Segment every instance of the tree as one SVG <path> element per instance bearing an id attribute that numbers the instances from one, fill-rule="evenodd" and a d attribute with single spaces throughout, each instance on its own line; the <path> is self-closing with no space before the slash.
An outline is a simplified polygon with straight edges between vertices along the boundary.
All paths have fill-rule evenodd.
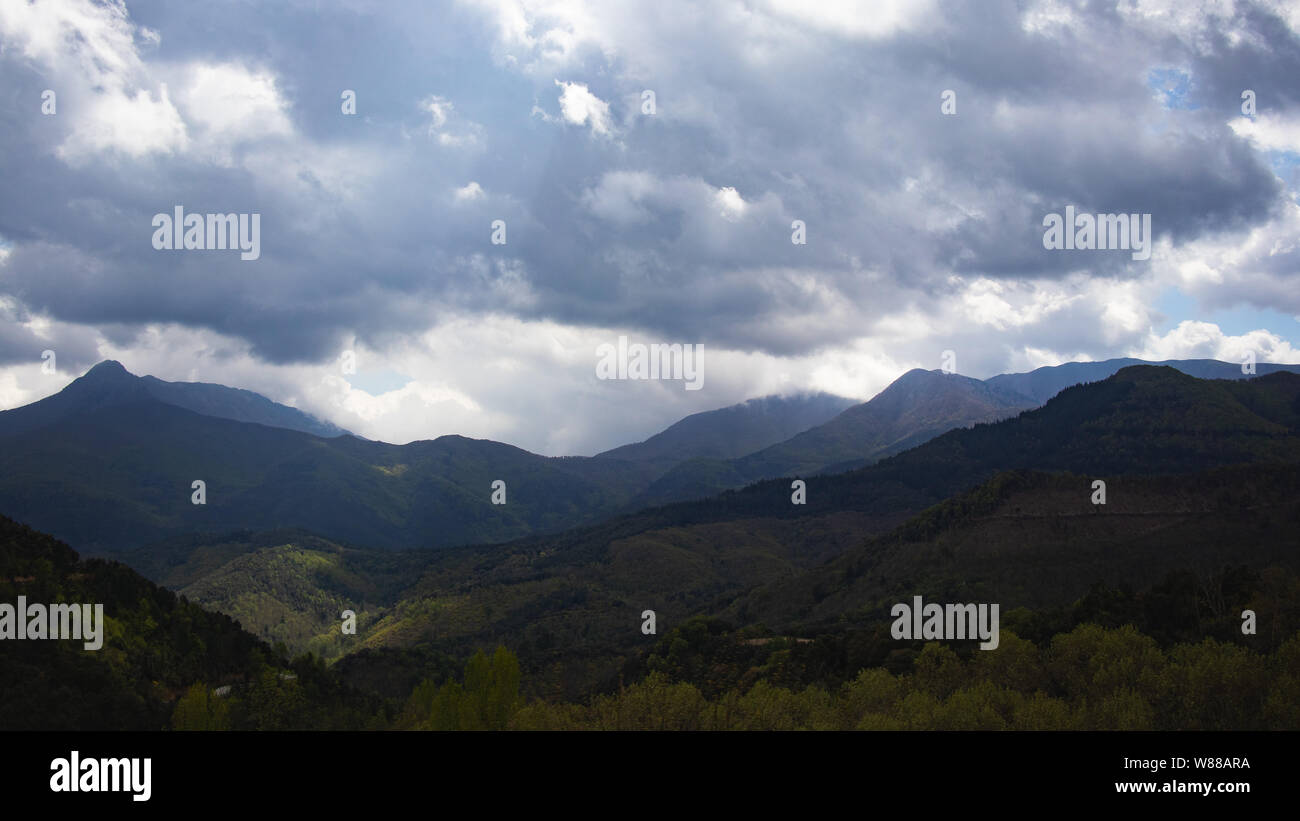
<path id="1" fill-rule="evenodd" d="M 178 699 L 172 715 L 172 728 L 176 730 L 228 730 L 230 726 L 229 705 L 225 699 L 213 695 L 207 685 L 201 682 L 193 685 Z"/>

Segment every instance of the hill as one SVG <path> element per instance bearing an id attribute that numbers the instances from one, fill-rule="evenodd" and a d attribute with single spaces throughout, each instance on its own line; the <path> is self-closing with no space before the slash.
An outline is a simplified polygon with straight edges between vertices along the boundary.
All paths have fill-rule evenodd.
<path id="1" fill-rule="evenodd" d="M 167 726 L 178 695 L 197 681 L 214 685 L 247 681 L 265 671 L 285 670 L 269 647 L 243 631 L 230 617 L 205 610 L 146 580 L 121 564 L 94 559 L 82 560 L 68 545 L 0 516 L 0 601 L 13 604 L 22 595 L 30 603 L 95 603 L 103 605 L 102 648 L 88 652 L 79 640 L 6 640 L 0 643 L 0 727 L 6 730 L 33 729 L 160 729 Z"/>

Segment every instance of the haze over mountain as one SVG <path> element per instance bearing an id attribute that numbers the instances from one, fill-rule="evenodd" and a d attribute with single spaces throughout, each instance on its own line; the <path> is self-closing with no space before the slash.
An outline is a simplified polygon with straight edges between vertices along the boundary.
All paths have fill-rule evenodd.
<path id="1" fill-rule="evenodd" d="M 949 430 L 1001 419 L 1035 406 L 1035 402 L 1011 390 L 962 375 L 914 369 L 904 374 L 870 401 L 850 407 L 827 422 L 767 448 L 728 461 L 696 460 L 682 463 L 655 482 L 637 501 L 647 505 L 698 498 L 757 481 L 781 476 L 802 477 L 851 469 L 912 447 Z"/>
<path id="2" fill-rule="evenodd" d="M 727 459 L 742 456 L 786 440 L 827 421 L 854 404 L 854 400 L 825 393 L 814 393 L 787 397 L 773 396 L 758 398 L 725 408 L 690 415 L 643 442 L 623 446 L 600 453 L 599 457 L 676 463 L 688 458 Z"/>

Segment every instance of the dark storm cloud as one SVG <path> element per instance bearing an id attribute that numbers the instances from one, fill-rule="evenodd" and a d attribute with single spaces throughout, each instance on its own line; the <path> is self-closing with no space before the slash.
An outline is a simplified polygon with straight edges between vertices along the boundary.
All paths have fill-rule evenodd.
<path id="1" fill-rule="evenodd" d="M 461 5 L 301 3 L 279 6 L 142 2 L 129 4 L 133 21 L 162 34 L 158 46 L 139 46 L 148 88 L 164 77 L 184 117 L 186 65 L 234 63 L 273 75 L 293 132 L 205 141 L 192 115 L 189 148 L 132 159 L 108 154 L 77 163 L 51 153 L 81 116 L 74 107 L 53 121 L 34 112 L 48 78 L 13 48 L 0 55 L 10 106 L 0 127 L 0 174 L 14 185 L 0 203 L 0 235 L 12 244 L 0 292 L 59 321 L 99 325 L 174 322 L 247 339 L 255 355 L 272 362 L 328 361 L 354 336 L 373 345 L 426 329 L 438 309 L 506 313 L 573 324 L 628 328 L 671 339 L 798 355 L 853 338 L 875 319 L 947 291 L 952 273 L 995 278 L 1057 277 L 1079 269 L 1120 276 L 1142 274 L 1126 254 L 1081 255 L 1043 251 L 1041 218 L 1070 204 L 1091 212 L 1152 213 L 1156 233 L 1178 244 L 1266 222 L 1283 194 L 1263 158 L 1225 125 L 1241 87 L 1256 87 L 1271 106 L 1295 106 L 1295 35 L 1272 15 L 1246 6 L 1236 21 L 1258 36 L 1232 44 L 1211 32 L 1195 44 L 1132 24 L 1111 6 L 1090 5 L 1070 27 L 1026 31 L 1015 4 L 948 6 L 934 26 L 868 41 L 783 21 L 761 36 L 741 37 L 726 13 L 677 28 L 651 15 L 608 49 L 582 44 L 569 60 L 509 60 L 490 15 Z M 256 212 L 262 214 L 262 258 L 242 263 L 234 253 L 154 251 L 150 219 L 180 203 L 195 212 Z M 1194 111 L 1166 111 L 1145 84 L 1152 63 L 1187 66 L 1206 104 Z M 557 83 L 579 82 L 609 107 L 609 132 L 565 121 Z M 660 114 L 639 115 L 641 89 L 656 90 Z M 341 90 L 358 92 L 358 116 L 339 114 Z M 958 116 L 939 113 L 940 91 L 957 90 Z M 488 242 L 495 218 L 509 226 L 506 246 Z M 794 219 L 807 223 L 808 245 L 789 242 Z M 455 192 L 473 181 L 484 194 L 458 199 Z M 4 347 L 30 350 L 18 333 Z M 441 115 L 421 107 L 436 94 Z M 728 188 L 745 204 L 733 213 Z"/>

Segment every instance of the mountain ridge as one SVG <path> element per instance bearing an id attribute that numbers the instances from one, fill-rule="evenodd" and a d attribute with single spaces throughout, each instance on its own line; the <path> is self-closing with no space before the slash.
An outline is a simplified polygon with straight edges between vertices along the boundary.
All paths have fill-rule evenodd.
<path id="1" fill-rule="evenodd" d="M 208 416 L 302 432 L 326 438 L 352 433 L 305 412 L 273 401 L 253 391 L 211 383 L 191 382 L 169 382 L 149 375 L 137 377 L 116 360 L 102 360 L 56 394 L 18 408 L 0 412 L 0 435 L 31 431 L 50 421 L 59 420 L 71 415 L 151 397 L 163 403 Z"/>

